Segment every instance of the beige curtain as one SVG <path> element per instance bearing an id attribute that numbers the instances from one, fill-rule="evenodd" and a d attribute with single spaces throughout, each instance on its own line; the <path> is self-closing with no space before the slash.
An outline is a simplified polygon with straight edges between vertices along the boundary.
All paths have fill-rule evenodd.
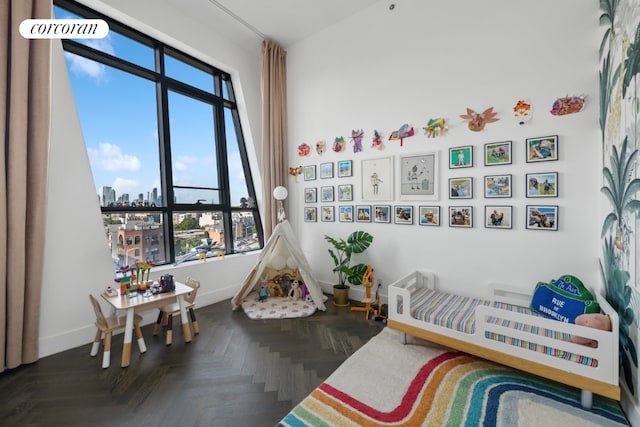
<path id="1" fill-rule="evenodd" d="M 265 239 L 269 238 L 273 229 L 277 224 L 277 204 L 272 194 L 274 188 L 278 186 L 287 186 L 288 169 L 287 164 L 287 124 L 286 101 L 286 51 L 272 41 L 264 40 L 262 44 L 262 92 L 263 108 L 262 151 L 263 179 L 264 219 Z M 288 205 L 285 200 L 285 212 Z"/>
<path id="2" fill-rule="evenodd" d="M 28 40 L 20 36 L 18 28 L 23 19 L 50 18 L 52 14 L 52 0 L 0 0 L 0 145 L 0 247 L 0 367 L 0 371 L 38 360 L 39 320 L 44 248 L 47 174 L 50 113 L 50 40 Z"/>

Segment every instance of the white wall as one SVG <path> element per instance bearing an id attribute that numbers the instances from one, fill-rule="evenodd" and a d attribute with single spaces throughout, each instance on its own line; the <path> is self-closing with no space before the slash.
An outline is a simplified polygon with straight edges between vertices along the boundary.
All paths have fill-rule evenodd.
<path id="1" fill-rule="evenodd" d="M 435 270 L 443 287 L 470 295 L 482 295 L 491 280 L 529 288 L 563 274 L 574 274 L 596 289 L 601 288 L 598 266 L 601 220 L 597 207 L 601 182 L 601 141 L 598 123 L 598 3 L 579 0 L 557 1 L 494 0 L 487 2 L 439 2 L 437 6 L 420 0 L 402 0 L 391 12 L 384 1 L 288 49 L 288 80 L 289 166 L 320 164 L 324 162 L 353 159 L 354 177 L 306 181 L 289 177 L 290 217 L 315 274 L 328 291 L 335 280 L 324 234 L 343 238 L 357 228 L 374 234 L 374 245 L 357 259 L 373 263 L 377 278 L 386 285 L 415 269 Z M 370 223 L 304 222 L 302 214 L 305 206 L 321 207 L 322 203 L 304 204 L 303 188 L 343 184 L 354 184 L 354 202 L 332 204 L 373 204 L 361 201 L 361 160 L 393 155 L 396 160 L 396 188 L 398 181 L 397 155 L 431 152 L 440 152 L 440 199 L 442 227 Z M 547 135 L 559 135 L 559 161 L 540 163 L 525 163 L 525 138 Z M 559 175 L 559 198 L 533 199 L 525 198 L 525 173 L 558 171 Z M 525 229 L 526 204 L 559 205 L 559 232 L 535 231 Z M 484 224 L 484 204 L 513 205 L 514 226 L 512 230 L 485 229 Z M 508 199 L 484 199 L 483 176 L 503 173 L 513 174 L 513 197 Z M 484 143 L 513 140 L 513 165 L 485 167 L 483 163 Z M 493 106 L 500 119 L 480 132 L 470 132 L 460 117 L 468 107 L 480 111 Z M 583 112 L 561 117 L 548 113 L 557 97 L 582 94 L 588 98 Z M 450 228 L 447 224 L 447 206 L 472 204 L 475 216 L 473 229 Z M 447 160 L 449 147 L 472 144 L 474 148 L 474 168 L 449 170 Z M 448 200 L 447 178 L 473 176 L 474 194 L 473 200 Z M 364 152 L 354 154 L 351 142 L 342 153 L 334 153 L 330 148 L 335 136 L 350 137 L 352 129 L 365 129 Z M 450 128 L 447 136 L 428 140 L 422 129 L 430 118 L 446 117 Z M 512 108 L 520 98 L 529 101 L 534 107 L 533 120 L 521 127 L 512 118 Z M 317 140 L 326 140 L 329 148 L 322 157 L 314 152 L 307 158 L 298 157 L 296 147 L 304 142 L 314 146 Z M 389 134 L 405 123 L 414 125 L 416 136 L 404 140 L 404 148 L 396 141 L 388 141 Z M 381 152 L 370 147 L 374 128 L 382 132 L 386 148 Z M 378 204 L 411 204 L 416 208 L 433 202 L 399 202 L 397 187 L 395 200 Z"/>
<path id="2" fill-rule="evenodd" d="M 113 283 L 114 274 L 93 181 L 60 43 L 54 44 L 52 82 L 52 117 L 48 193 L 47 231 L 45 237 L 44 275 L 40 325 L 40 357 L 90 342 L 95 334 L 94 317 L 87 295 L 91 293 L 97 294 Z M 261 185 L 258 165 L 261 122 L 260 69 L 261 59 L 259 54 L 244 51 L 207 27 L 198 24 L 187 18 L 182 12 L 152 0 L 112 0 L 108 5 L 94 0 L 85 0 L 84 3 L 119 20 L 230 73 L 239 102 L 239 108 L 257 191 L 261 195 Z M 154 269 L 152 279 L 170 270 L 178 280 L 184 280 L 189 276 L 202 281 L 197 304 L 202 306 L 232 297 L 257 259 L 257 252 L 204 262 L 194 262 Z M 155 320 L 153 313 L 146 313 L 145 324 Z"/>
<path id="3" fill-rule="evenodd" d="M 487 281 L 507 281 L 524 287 L 570 272 L 594 287 L 600 287 L 597 264 L 599 251 L 599 218 L 593 205 L 598 195 L 601 160 L 597 101 L 597 5 L 575 0 L 558 3 L 496 0 L 488 4 L 466 3 L 464 12 L 459 4 L 440 4 L 435 12 L 422 2 L 405 0 L 391 12 L 384 1 L 287 50 L 291 165 L 354 159 L 354 177 L 310 182 L 290 180 L 290 218 L 317 277 L 327 286 L 334 281 L 324 233 L 344 237 L 357 227 L 372 232 L 376 241 L 363 259 L 373 263 L 377 277 L 386 284 L 419 267 L 436 269 L 443 286 L 471 294 L 483 294 Z M 59 57 L 54 63 L 53 119 L 49 189 L 50 206 L 46 239 L 45 274 L 41 320 L 41 356 L 88 342 L 92 336 L 92 316 L 85 294 L 102 290 L 113 278 L 94 189 L 63 62 Z M 355 204 L 360 204 L 360 160 L 374 157 L 435 151 L 441 152 L 439 204 L 445 212 L 449 202 L 443 183 L 453 176 L 474 176 L 474 229 L 458 229 L 382 224 L 303 222 L 303 187 L 354 183 Z M 230 72 L 241 97 L 241 113 L 254 171 L 258 169 L 260 129 L 260 56 L 243 51 L 207 27 L 196 24 L 179 10 L 148 0 L 85 1 L 84 3 Z M 231 296 L 256 259 L 254 254 L 178 268 L 176 277 L 196 276 L 203 282 L 200 304 Z M 515 226 L 514 230 L 484 230 L 481 177 L 495 173 L 514 174 L 514 198 L 488 201 L 514 206 Z M 328 152 L 298 160 L 295 148 L 300 143 L 325 139 L 330 144 L 336 135 L 348 136 L 354 128 L 365 128 L 364 153 L 353 154 L 350 143 L 345 153 Z M 524 160 L 524 138 L 558 133 L 560 140 L 560 161 L 527 165 Z M 526 203 L 544 203 L 560 205 L 560 231 L 554 232 L 524 230 Z M 524 173 L 558 171 L 560 175 L 559 199 L 525 199 Z M 482 167 L 481 153 L 484 143 L 513 139 L 515 155 L 513 166 Z M 479 133 L 469 132 L 459 116 L 469 107 L 480 110 L 494 105 L 501 120 Z M 557 118 L 548 113 L 554 98 L 568 94 L 586 94 L 588 101 L 582 113 Z M 382 153 L 369 148 L 373 129 L 381 130 L 385 139 L 405 122 L 413 125 L 417 133 L 400 148 L 398 143 L 386 141 Z M 445 161 L 450 146 L 474 144 L 476 165 L 472 169 L 448 170 Z M 510 119 L 511 108 L 520 97 L 534 104 L 534 119 L 522 128 Z M 441 139 L 428 140 L 421 131 L 429 117 L 447 117 L 450 133 Z M 80 280 L 63 279 L 72 272 Z M 253 173 L 260 194 L 259 173 Z M 406 202 L 418 207 L 422 202 Z"/>

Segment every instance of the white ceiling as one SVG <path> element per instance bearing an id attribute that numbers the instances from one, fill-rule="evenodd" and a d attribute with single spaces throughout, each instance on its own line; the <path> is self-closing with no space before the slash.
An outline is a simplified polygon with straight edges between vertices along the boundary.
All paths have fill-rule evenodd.
<path id="1" fill-rule="evenodd" d="M 260 44 L 265 37 L 273 40 L 285 49 L 317 32 L 322 30 L 345 18 L 382 0 L 164 0 L 195 20 L 209 26 L 218 33 L 223 34 L 247 50 L 260 50 Z"/>

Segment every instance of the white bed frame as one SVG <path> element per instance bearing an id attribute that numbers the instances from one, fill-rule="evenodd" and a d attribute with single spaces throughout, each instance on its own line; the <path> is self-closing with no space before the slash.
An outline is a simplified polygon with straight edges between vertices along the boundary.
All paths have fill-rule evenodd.
<path id="1" fill-rule="evenodd" d="M 389 300 L 388 327 L 399 330 L 404 345 L 408 334 L 448 347 L 581 389 L 581 404 L 586 408 L 590 408 L 592 403 L 592 392 L 620 401 L 619 366 L 618 315 L 600 294 L 594 292 L 602 312 L 611 318 L 612 331 L 604 331 L 483 305 L 477 306 L 475 314 L 475 330 L 473 334 L 469 334 L 416 319 L 410 315 L 411 309 L 410 290 L 417 288 L 427 288 L 436 289 L 436 276 L 433 272 L 416 271 L 397 281 L 389 286 Z M 505 343 L 485 337 L 485 332 L 491 332 L 552 347 L 598 360 L 598 367 L 593 367 Z M 497 317 L 555 331 L 597 340 L 599 344 L 597 348 L 566 342 L 495 324 L 486 321 L 489 316 Z M 491 284 L 490 289 L 492 296 L 484 299 L 529 307 L 533 291 Z M 402 305 L 402 314 L 397 310 Z"/>

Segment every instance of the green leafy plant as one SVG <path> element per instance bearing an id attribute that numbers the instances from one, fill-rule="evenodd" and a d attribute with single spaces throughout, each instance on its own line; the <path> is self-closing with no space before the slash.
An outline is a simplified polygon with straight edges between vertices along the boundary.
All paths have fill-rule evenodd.
<path id="1" fill-rule="evenodd" d="M 633 369 L 638 367 L 638 360 L 637 351 L 633 342 L 630 337 L 630 327 L 634 320 L 634 313 L 630 305 L 632 289 L 627 284 L 630 278 L 629 273 L 620 269 L 617 264 L 614 244 L 609 236 L 604 242 L 603 258 L 600 262 L 600 270 L 606 291 L 606 299 L 617 312 L 619 320 L 619 355 L 622 372 L 628 387 L 632 394 L 634 394 Z"/>
<path id="2" fill-rule="evenodd" d="M 640 73 L 640 24 L 636 29 L 635 38 L 628 48 L 626 54 L 626 58 L 624 62 L 625 68 L 623 79 L 623 98 L 626 97 L 626 92 L 632 81 L 635 76 Z"/>
<path id="3" fill-rule="evenodd" d="M 355 231 L 348 236 L 347 240 L 334 238 L 327 235 L 323 236 L 333 247 L 333 249 L 327 249 L 334 262 L 335 268 L 332 270 L 338 274 L 338 287 L 344 288 L 348 287 L 347 282 L 353 285 L 361 285 L 363 277 L 367 268 L 366 264 L 358 264 L 351 266 L 351 256 L 365 251 L 371 244 L 373 240 L 373 236 L 366 232 L 362 231 Z"/>
<path id="4" fill-rule="evenodd" d="M 624 240 L 623 231 L 623 222 L 625 214 L 632 214 L 636 216 L 640 213 L 640 200 L 635 199 L 635 195 L 640 189 L 640 178 L 633 178 L 635 162 L 638 155 L 638 150 L 633 150 L 627 158 L 627 137 L 625 137 L 619 155 L 615 144 L 612 148 L 610 163 L 611 163 L 611 170 L 607 166 L 603 170 L 603 175 L 608 185 L 601 188 L 601 190 L 611 203 L 613 211 L 608 214 L 604 221 L 601 235 L 603 238 L 612 227 L 615 231 L 616 245 L 620 250 Z"/>

